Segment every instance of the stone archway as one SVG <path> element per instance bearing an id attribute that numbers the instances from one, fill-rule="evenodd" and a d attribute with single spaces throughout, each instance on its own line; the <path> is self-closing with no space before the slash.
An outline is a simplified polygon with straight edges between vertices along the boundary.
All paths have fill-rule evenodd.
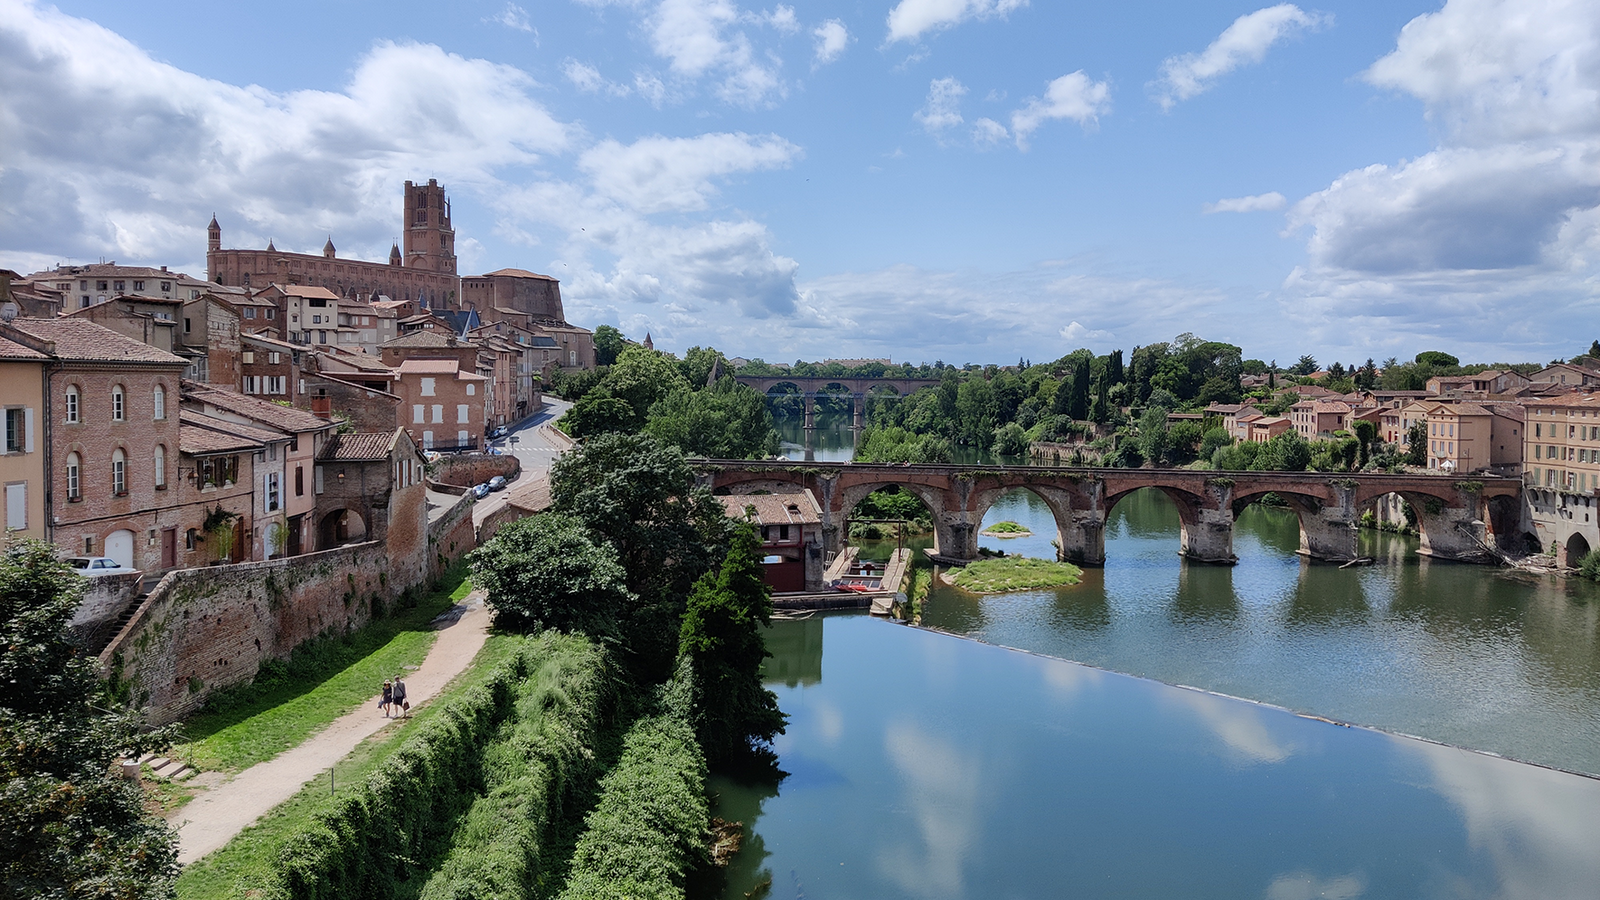
<path id="1" fill-rule="evenodd" d="M 1582 534 L 1574 532 L 1561 547 L 1565 558 L 1559 561 L 1562 565 L 1575 568 L 1579 566 L 1592 549 L 1587 540 Z"/>
<path id="2" fill-rule="evenodd" d="M 327 549 L 348 544 L 361 542 L 367 540 L 367 524 L 358 511 L 346 507 L 333 510 L 324 515 L 319 526 L 319 537 L 318 550 Z"/>
<path id="3" fill-rule="evenodd" d="M 1300 536 L 1298 554 L 1312 559 L 1345 562 L 1357 558 L 1357 533 L 1358 521 L 1339 515 L 1343 507 L 1330 510 L 1326 498 L 1310 494 L 1280 489 L 1271 491 L 1260 490 L 1233 499 L 1232 510 L 1236 518 L 1248 505 L 1259 501 L 1270 493 L 1283 501 L 1284 505 L 1296 515 Z"/>
<path id="4" fill-rule="evenodd" d="M 930 512 L 934 530 L 934 554 L 970 558 L 976 555 L 974 525 L 960 520 L 959 512 L 941 491 L 915 482 L 885 479 L 881 481 L 862 482 L 845 487 L 839 495 L 836 512 L 837 520 L 833 538 L 837 545 L 826 548 L 837 553 L 849 539 L 843 528 L 843 523 L 868 495 L 885 487 L 894 486 L 917 497 Z"/>
<path id="5" fill-rule="evenodd" d="M 1108 518 L 1118 502 L 1138 491 L 1148 488 L 1159 491 L 1170 499 L 1177 509 L 1180 522 L 1180 554 L 1187 559 L 1198 562 L 1229 565 L 1238 563 L 1232 547 L 1233 512 L 1231 508 L 1217 508 L 1207 503 L 1206 498 L 1177 487 L 1166 485 L 1148 485 L 1109 495 L 1104 499 L 1103 510 L 1104 517 Z M 1102 562 L 1104 558 L 1103 532 L 1100 538 L 1100 554 Z"/>
<path id="6" fill-rule="evenodd" d="M 1072 553 L 1069 549 L 1071 533 L 1074 529 L 1073 498 L 1069 492 L 1048 486 L 1031 484 L 1017 484 L 985 489 L 974 492 L 970 499 L 970 518 L 974 531 L 974 544 L 982 530 L 985 517 L 1002 498 L 1017 492 L 1031 494 L 1041 500 L 1050 509 L 1056 528 L 1056 556 L 1058 560 L 1080 562 L 1069 558 Z"/>

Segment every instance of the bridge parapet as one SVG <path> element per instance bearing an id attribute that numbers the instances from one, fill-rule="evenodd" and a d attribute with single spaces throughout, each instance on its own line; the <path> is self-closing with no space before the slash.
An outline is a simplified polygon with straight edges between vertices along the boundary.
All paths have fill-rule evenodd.
<path id="1" fill-rule="evenodd" d="M 1272 492 L 1296 512 L 1301 528 L 1301 553 L 1317 560 L 1346 561 L 1356 556 L 1356 530 L 1362 509 L 1389 493 L 1400 493 L 1417 511 L 1424 553 L 1440 558 L 1479 561 L 1491 536 L 1484 523 L 1492 520 L 1485 505 L 1495 498 L 1520 498 L 1520 479 L 1488 477 L 1466 480 L 1437 476 L 1300 472 L 1221 472 L 1180 469 L 1123 469 L 1026 466 L 980 466 L 709 460 L 696 463 L 705 485 L 729 493 L 811 489 L 822 507 L 826 548 L 838 552 L 846 541 L 845 521 L 856 504 L 875 489 L 895 484 L 919 496 L 933 514 L 936 552 L 966 560 L 978 556 L 978 535 L 984 515 L 1003 494 L 1019 488 L 1033 492 L 1047 504 L 1056 518 L 1060 559 L 1096 566 L 1105 561 L 1104 533 L 1107 519 L 1118 500 L 1142 488 L 1157 488 L 1174 501 L 1180 516 L 1180 552 L 1190 560 L 1224 564 L 1237 561 L 1232 548 L 1233 522 L 1245 506 Z"/>

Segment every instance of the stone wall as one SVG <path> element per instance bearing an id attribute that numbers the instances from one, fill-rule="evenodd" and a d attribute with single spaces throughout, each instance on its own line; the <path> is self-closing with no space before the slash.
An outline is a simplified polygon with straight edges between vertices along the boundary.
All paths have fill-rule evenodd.
<path id="1" fill-rule="evenodd" d="M 451 507 L 428 523 L 429 575 L 432 579 L 437 577 L 477 546 L 476 535 L 472 514 L 473 499 L 464 495 Z"/>
<path id="2" fill-rule="evenodd" d="M 431 478 L 435 483 L 460 489 L 487 482 L 494 476 L 501 476 L 510 481 L 520 474 L 521 466 L 517 457 L 512 455 L 492 455 L 473 453 L 445 455 L 431 465 Z"/>
<path id="3" fill-rule="evenodd" d="M 246 564 L 178 570 L 168 573 L 101 655 L 101 665 L 131 684 L 133 702 L 147 707 L 151 722 L 162 725 L 198 709 L 213 690 L 253 679 L 262 661 L 286 657 L 299 643 L 326 632 L 353 629 L 369 622 L 375 607 L 384 607 L 413 583 L 392 563 L 388 547 L 370 542 L 295 557 Z"/>
<path id="4" fill-rule="evenodd" d="M 103 575 L 86 579 L 84 595 L 68 625 L 69 630 L 90 648 L 101 646 L 115 635 L 108 633 L 138 595 L 143 576 L 136 571 L 123 574 Z"/>

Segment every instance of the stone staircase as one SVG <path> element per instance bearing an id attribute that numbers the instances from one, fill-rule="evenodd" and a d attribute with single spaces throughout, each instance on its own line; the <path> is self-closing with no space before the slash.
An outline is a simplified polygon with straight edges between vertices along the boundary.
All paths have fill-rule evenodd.
<path id="1" fill-rule="evenodd" d="M 160 582 L 165 573 L 144 574 L 133 597 L 116 619 L 99 629 L 88 643 L 86 648 L 91 656 L 98 657 L 117 636 L 133 617 L 150 593 Z"/>
<path id="2" fill-rule="evenodd" d="M 149 765 L 155 776 L 164 780 L 185 780 L 196 774 L 197 771 L 180 761 L 151 753 L 147 753 L 137 759 L 139 765 Z"/>

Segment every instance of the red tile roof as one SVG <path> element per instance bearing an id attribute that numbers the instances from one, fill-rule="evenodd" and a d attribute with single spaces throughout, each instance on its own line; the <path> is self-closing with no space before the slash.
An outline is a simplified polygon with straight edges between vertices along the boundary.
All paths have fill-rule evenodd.
<path id="1" fill-rule="evenodd" d="M 387 459 L 395 438 L 394 433 L 347 433 L 334 435 L 324 447 L 318 458 L 325 460 L 370 461 Z"/>
<path id="2" fill-rule="evenodd" d="M 38 339 L 54 342 L 56 358 L 68 361 L 187 366 L 187 362 L 182 358 L 127 337 L 91 321 L 69 318 L 42 319 L 18 318 L 12 323 L 15 329 Z"/>

